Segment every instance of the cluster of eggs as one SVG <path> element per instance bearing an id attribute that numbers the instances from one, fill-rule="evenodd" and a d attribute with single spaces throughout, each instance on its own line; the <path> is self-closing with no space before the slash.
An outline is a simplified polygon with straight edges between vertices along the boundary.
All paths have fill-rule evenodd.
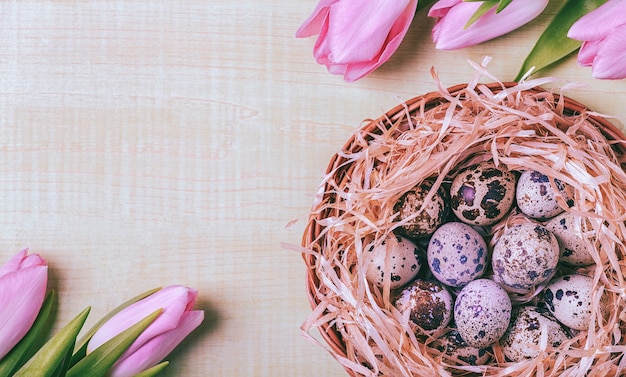
<path id="1" fill-rule="evenodd" d="M 573 194 L 570 186 L 535 171 L 512 172 L 489 161 L 461 168 L 446 188 L 442 186 L 433 191 L 433 180 L 425 180 L 402 196 L 395 205 L 398 228 L 393 236 L 369 248 L 366 278 L 372 284 L 382 287 L 387 279 L 392 289 L 395 308 L 408 316 L 418 335 L 429 335 L 437 338 L 433 345 L 457 362 L 479 365 L 488 362 L 490 347 L 498 341 L 508 361 L 516 361 L 535 357 L 539 352 L 541 337 L 547 335 L 547 346 L 557 347 L 576 331 L 588 329 L 592 313 L 593 279 L 583 274 L 556 274 L 559 265 L 582 266 L 593 264 L 594 260 L 588 250 L 590 241 L 583 230 L 582 219 L 563 209 L 573 205 Z M 514 212 L 528 219 L 507 227 L 494 241 L 491 251 L 485 240 L 491 238 L 490 228 Z M 511 299 L 512 294 L 528 292 L 540 285 L 544 286 L 540 299 L 532 304 L 514 304 Z"/>

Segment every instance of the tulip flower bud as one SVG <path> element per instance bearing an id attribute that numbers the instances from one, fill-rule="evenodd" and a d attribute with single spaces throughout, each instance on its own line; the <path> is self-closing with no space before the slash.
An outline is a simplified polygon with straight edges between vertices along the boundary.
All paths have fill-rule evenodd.
<path id="1" fill-rule="evenodd" d="M 204 320 L 204 312 L 200 310 L 192 310 L 197 297 L 197 291 L 183 286 L 169 286 L 129 306 L 113 316 L 97 330 L 89 342 L 87 352 L 91 352 L 107 341 L 157 310 L 162 309 L 162 313 L 151 323 L 117 361 L 109 373 L 111 377 L 130 377 L 156 365 L 162 360 L 188 335 Z"/>
<path id="2" fill-rule="evenodd" d="M 48 273 L 46 261 L 38 254 L 27 255 L 28 249 L 21 251 L 0 268 L 0 359 L 6 355 L 24 336 L 32 326 L 41 308 L 46 294 Z"/>
<path id="3" fill-rule="evenodd" d="M 619 79 L 626 78 L 626 0 L 610 0 L 597 9 L 585 15 L 573 24 L 568 33 L 568 37 L 583 42 L 578 55 L 578 63 L 582 66 L 592 66 L 592 77 L 600 79 Z"/>
<path id="4" fill-rule="evenodd" d="M 345 81 L 354 81 L 364 76 L 377 68 L 388 60 L 398 47 L 403 39 L 415 14 L 417 6 L 417 0 L 320 0 L 316 8 L 296 33 L 296 37 L 307 37 L 319 34 L 314 50 L 314 55 L 318 63 L 325 65 L 330 73 L 343 75 Z"/>
<path id="5" fill-rule="evenodd" d="M 478 44 L 505 34 L 527 23 L 539 15 L 547 6 L 549 0 L 513 0 L 501 12 L 496 13 L 496 7 L 485 13 L 468 27 L 465 26 L 483 3 L 479 1 L 445 0 L 439 0 L 429 11 L 429 16 L 438 19 L 433 29 L 432 34 L 437 49 L 447 50 L 458 49 Z"/>

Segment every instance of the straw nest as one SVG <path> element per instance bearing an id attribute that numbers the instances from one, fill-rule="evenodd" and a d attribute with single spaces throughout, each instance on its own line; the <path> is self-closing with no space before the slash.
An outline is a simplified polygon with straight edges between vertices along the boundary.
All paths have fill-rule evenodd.
<path id="1" fill-rule="evenodd" d="M 583 105 L 565 96 L 542 89 L 551 79 L 539 79 L 518 83 L 479 84 L 478 73 L 472 82 L 433 92 L 412 99 L 394 108 L 378 119 L 366 122 L 332 158 L 312 209 L 303 239 L 304 260 L 307 266 L 307 286 L 312 312 L 302 327 L 304 334 L 315 341 L 310 330 L 319 329 L 328 350 L 351 375 L 420 376 L 476 375 L 497 376 L 618 376 L 626 374 L 625 275 L 626 204 L 625 143 L 623 134 L 604 117 L 590 111 Z M 405 192 L 427 178 L 435 180 L 432 192 L 449 182 L 460 166 L 487 159 L 512 171 L 535 170 L 575 187 L 574 205 L 565 210 L 587 219 L 595 264 L 584 267 L 560 267 L 556 275 L 575 272 L 593 277 L 594 285 L 592 320 L 587 330 L 572 332 L 571 338 L 555 348 L 543 341 L 538 357 L 517 362 L 507 361 L 498 342 L 492 347 L 491 362 L 477 366 L 451 359 L 432 345 L 434 339 L 417 331 L 393 305 L 393 294 L 388 281 L 380 288 L 367 283 L 365 272 L 365 246 L 379 243 L 399 227 L 394 205 Z M 497 234 L 518 220 L 518 216 L 511 216 L 485 229 L 490 249 Z M 539 300 L 543 286 L 522 294 L 510 294 L 514 306 Z"/>

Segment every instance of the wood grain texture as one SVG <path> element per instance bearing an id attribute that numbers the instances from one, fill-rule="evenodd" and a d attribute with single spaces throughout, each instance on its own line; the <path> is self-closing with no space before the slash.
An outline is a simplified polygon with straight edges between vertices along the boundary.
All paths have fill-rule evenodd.
<path id="1" fill-rule="evenodd" d="M 314 8 L 316 2 L 223 0 L 163 2 L 139 1 L 4 1 L 0 6 L 0 170 L 2 176 L 0 257 L 5 260 L 24 246 L 45 256 L 51 265 L 51 285 L 59 294 L 55 328 L 66 322 L 87 305 L 93 306 L 88 326 L 118 304 L 140 292 L 156 286 L 182 284 L 197 288 L 208 319 L 171 357 L 166 376 L 342 376 L 346 374 L 325 350 L 304 340 L 298 328 L 310 311 L 304 289 L 304 267 L 300 255 L 281 247 L 281 242 L 299 244 L 313 195 L 330 158 L 364 119 L 376 117 L 403 100 L 436 89 L 428 70 L 434 65 L 447 86 L 468 81 L 474 74 L 467 60 L 479 61 L 486 54 L 494 57 L 488 69 L 501 80 L 510 80 L 560 2 L 551 3 L 545 14 L 525 27 L 488 43 L 459 51 L 437 52 L 429 38 L 433 22 L 421 10 L 400 49 L 388 63 L 358 83 L 346 84 L 312 59 L 314 39 L 296 40 L 293 33 Z M 588 85 L 567 94 L 600 112 L 615 116 L 618 123 L 626 121 L 626 81 L 593 81 L 589 69 L 577 67 L 574 57 L 544 74 Z"/>

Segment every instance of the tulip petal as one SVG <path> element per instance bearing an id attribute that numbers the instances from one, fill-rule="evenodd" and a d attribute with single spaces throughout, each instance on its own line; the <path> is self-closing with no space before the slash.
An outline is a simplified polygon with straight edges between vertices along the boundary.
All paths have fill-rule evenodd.
<path id="1" fill-rule="evenodd" d="M 582 66 L 592 66 L 594 59 L 598 53 L 600 49 L 601 45 L 600 41 L 593 41 L 591 42 L 584 42 L 580 48 L 578 56 L 578 63 Z"/>
<path id="2" fill-rule="evenodd" d="M 411 0 L 407 6 L 407 10 L 399 16 L 389 33 L 389 39 L 384 45 L 384 49 L 374 61 L 358 64 L 352 64 L 348 65 L 343 78 L 348 82 L 354 81 L 370 73 L 388 60 L 398 48 L 407 32 L 413 19 L 417 6 L 418 0 Z"/>
<path id="3" fill-rule="evenodd" d="M 329 24 L 325 23 L 320 31 L 320 33 L 314 47 L 314 56 L 318 64 L 327 65 L 332 64 L 328 58 L 330 51 L 328 44 L 327 37 L 328 29 L 328 25 Z"/>
<path id="4" fill-rule="evenodd" d="M 15 371 L 21 368 L 38 345 L 44 335 L 44 330 L 48 324 L 48 319 L 50 315 L 52 307 L 55 301 L 54 291 L 50 291 L 46 296 L 36 319 L 30 329 L 24 336 L 7 354 L 0 358 L 0 376 L 5 377 L 9 377 L 14 375 Z"/>
<path id="5" fill-rule="evenodd" d="M 339 1 L 340 0 L 321 0 L 317 5 L 315 9 L 309 17 L 304 22 L 296 32 L 296 37 L 301 38 L 309 37 L 318 34 L 324 24 L 325 20 L 328 16 L 330 6 Z"/>
<path id="6" fill-rule="evenodd" d="M 622 0 L 610 0 L 595 10 L 586 14 L 573 24 L 568 33 L 568 37 L 580 41 L 595 41 L 603 39 L 616 27 L 625 23 L 626 7 L 626 1 Z"/>
<path id="7" fill-rule="evenodd" d="M 609 35 L 602 41 L 601 46 L 593 62 L 592 71 L 592 77 L 599 79 L 621 79 L 626 78 L 626 24 L 613 28 Z"/>
<path id="8" fill-rule="evenodd" d="M 371 0 L 367 1 L 341 1 L 333 5 L 329 20 L 328 41 L 330 49 L 329 59 L 333 62 L 339 64 L 346 64 L 371 60 L 379 54 L 395 22 L 405 11 L 410 2 L 406 0 Z"/>
<path id="9" fill-rule="evenodd" d="M 39 266 L 46 265 L 45 261 L 40 255 L 36 254 L 30 254 L 23 259 L 20 265 L 20 269 L 21 269 L 34 266 Z"/>
<path id="10" fill-rule="evenodd" d="M 344 75 L 344 80 L 353 81 L 372 71 L 387 61 L 400 44 L 413 18 L 417 8 L 417 0 L 354 0 L 350 1 L 332 0 L 320 0 L 315 10 L 296 33 L 297 37 L 309 36 L 319 33 L 318 38 L 314 47 L 314 55 L 317 62 L 326 66 L 330 73 Z"/>
<path id="11" fill-rule="evenodd" d="M 146 328 L 162 313 L 160 309 L 142 319 L 132 326 L 116 335 L 80 360 L 67 371 L 66 377 L 82 377 L 86 376 L 93 377 L 105 377 L 116 362 L 121 358 L 123 354 Z"/>
<path id="12" fill-rule="evenodd" d="M 126 308 L 114 316 L 96 332 L 89 343 L 88 348 L 88 352 L 90 352 L 116 335 L 130 327 L 157 309 L 162 308 L 163 312 L 141 335 L 126 352 L 126 355 L 133 353 L 146 342 L 153 337 L 159 334 L 176 328 L 181 317 L 186 308 L 193 305 L 197 296 L 197 291 L 181 286 L 169 286 Z"/>
<path id="13" fill-rule="evenodd" d="M 16 271 L 19 269 L 23 259 L 27 256 L 28 249 L 24 249 L 16 254 L 3 265 L 0 269 L 0 277 L 12 272 Z"/>
<path id="14" fill-rule="evenodd" d="M 438 20 L 433 30 L 433 39 L 436 44 L 436 48 L 446 50 L 468 47 L 497 37 L 516 29 L 532 20 L 540 14 L 548 4 L 548 0 L 514 0 L 498 14 L 495 8 L 486 13 L 469 27 L 464 29 L 467 22 L 480 6 L 481 2 L 461 2 L 450 9 L 446 15 Z"/>
<path id="15" fill-rule="evenodd" d="M 70 367 L 73 366 L 86 356 L 89 342 L 93 336 L 100 328 L 104 324 L 115 315 L 126 308 L 162 289 L 161 287 L 157 288 L 154 288 L 148 291 L 142 293 L 124 302 L 112 310 L 103 317 L 86 332 L 82 336 L 75 344 L 74 351 L 70 363 Z"/>
<path id="16" fill-rule="evenodd" d="M 448 13 L 449 9 L 458 4 L 462 2 L 462 0 L 439 0 L 431 7 L 428 13 L 428 17 L 444 17 Z"/>
<path id="17" fill-rule="evenodd" d="M 0 358 L 7 354 L 28 331 L 33 324 L 43 303 L 46 294 L 47 280 L 47 266 L 32 266 L 5 275 L 0 278 L 0 319 Z"/>
<path id="18" fill-rule="evenodd" d="M 110 374 L 111 377 L 131 377 L 157 364 L 161 361 L 185 338 L 195 329 L 200 325 L 204 318 L 204 312 L 200 310 L 195 310 L 184 313 L 178 327 L 170 331 L 161 334 L 151 339 L 134 353 L 120 359 L 112 368 Z"/>

